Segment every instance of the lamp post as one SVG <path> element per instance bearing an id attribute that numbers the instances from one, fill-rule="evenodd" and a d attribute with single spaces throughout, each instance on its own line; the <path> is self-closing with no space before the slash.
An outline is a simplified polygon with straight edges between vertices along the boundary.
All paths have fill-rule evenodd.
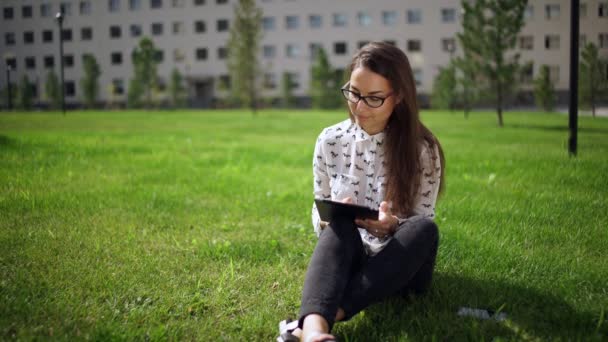
<path id="1" fill-rule="evenodd" d="M 576 156 L 577 152 L 577 141 L 578 119 L 578 76 L 579 36 L 579 0 L 571 0 L 570 37 L 570 72 L 569 115 L 569 126 L 570 134 L 568 142 L 569 156 Z"/>
<path id="2" fill-rule="evenodd" d="M 61 10 L 56 14 L 56 19 L 58 23 L 59 29 L 59 46 L 60 54 L 59 58 L 60 66 L 60 75 L 61 85 L 60 89 L 61 99 L 61 107 L 63 115 L 65 115 L 65 95 L 64 72 L 64 68 L 63 45 L 63 20 L 64 18 L 63 9 L 59 9 Z"/>
<path id="3" fill-rule="evenodd" d="M 12 69 L 12 67 L 8 60 L 7 62 L 6 60 L 6 65 L 7 85 L 7 99 L 8 111 L 12 110 L 12 99 L 11 86 L 10 73 Z"/>

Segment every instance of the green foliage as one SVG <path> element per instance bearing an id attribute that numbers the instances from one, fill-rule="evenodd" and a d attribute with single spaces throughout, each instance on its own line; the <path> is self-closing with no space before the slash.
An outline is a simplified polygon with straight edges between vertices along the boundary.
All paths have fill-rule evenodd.
<path id="1" fill-rule="evenodd" d="M 0 328 L 2 340 L 81 340 L 268 341 L 276 339 L 278 321 L 298 314 L 306 268 L 317 241 L 310 222 L 312 198 L 312 148 L 322 128 L 347 118 L 346 111 L 292 111 L 280 109 L 253 116 L 247 111 L 166 111 L 72 112 L 68 121 L 48 113 L 3 113 L 0 117 Z M 421 111 L 422 121 L 438 136 L 446 152 L 447 191 L 437 204 L 435 220 L 441 233 L 433 284 L 428 295 L 396 298 L 369 307 L 348 322 L 335 324 L 339 341 L 604 341 L 608 339 L 606 281 L 608 274 L 606 263 L 608 215 L 608 142 L 608 119 L 579 117 L 579 149 L 575 159 L 567 154 L 567 120 L 562 116 L 539 113 L 509 113 L 509 123 L 499 130 L 493 112 L 476 112 L 467 119 L 444 112 Z M 509 317 L 503 322 L 460 317 L 456 313 L 461 306 L 500 309 Z"/>
<path id="2" fill-rule="evenodd" d="M 527 4 L 527 0 L 479 0 L 472 2 L 464 0 L 461 2 L 464 10 L 463 31 L 457 35 L 466 55 L 470 56 L 469 60 L 475 72 L 482 76 L 480 80 L 485 82 L 489 88 L 493 90 L 496 97 L 496 108 L 499 126 L 503 126 L 502 112 L 504 99 L 511 91 L 515 84 L 517 72 L 519 68 L 519 53 L 507 55 L 507 52 L 515 47 L 517 37 L 524 24 L 523 14 Z"/>
<path id="3" fill-rule="evenodd" d="M 431 98 L 431 107 L 437 109 L 449 109 L 453 111 L 457 95 L 456 90 L 457 90 L 456 69 L 454 64 L 450 63 L 447 67 L 440 67 L 440 69 L 434 80 Z"/>
<path id="4" fill-rule="evenodd" d="M 17 99 L 16 104 L 18 109 L 27 111 L 31 110 L 33 102 L 33 94 L 32 85 L 28 79 L 27 75 L 23 75 L 17 91 L 16 98 Z"/>
<path id="5" fill-rule="evenodd" d="M 548 65 L 542 65 L 540 69 L 538 77 L 534 81 L 534 92 L 535 100 L 537 107 L 542 109 L 547 112 L 549 112 L 553 110 L 555 106 L 555 100 L 556 95 L 554 86 L 550 78 L 550 73 Z"/>
<path id="6" fill-rule="evenodd" d="M 342 86 L 341 81 L 341 75 L 336 72 L 336 70 L 331 67 L 325 49 L 321 47 L 317 50 L 315 59 L 311 69 L 311 74 L 310 93 L 313 108 L 320 109 L 334 109 L 339 107 L 342 103 L 342 98 L 339 92 L 339 88 Z"/>
<path id="7" fill-rule="evenodd" d="M 131 57 L 135 74 L 129 85 L 128 102 L 130 105 L 140 106 L 141 96 L 145 95 L 143 102 L 146 108 L 151 108 L 152 104 L 152 98 L 153 92 L 157 85 L 157 78 L 158 80 L 157 69 L 158 62 L 157 55 L 157 50 L 153 42 L 150 38 L 145 37 L 140 40 L 138 47 L 133 50 Z"/>
<path id="8" fill-rule="evenodd" d="M 295 98 L 293 94 L 294 84 L 291 74 L 288 72 L 283 72 L 281 78 L 281 100 L 283 108 L 291 108 L 295 106 Z"/>
<path id="9" fill-rule="evenodd" d="M 59 109 L 61 106 L 61 87 L 60 82 L 57 76 L 53 70 L 50 70 L 47 75 L 45 86 L 45 93 L 46 97 L 49 102 L 50 109 L 55 110 Z"/>
<path id="10" fill-rule="evenodd" d="M 592 43 L 588 43 L 582 50 L 579 66 L 579 101 L 582 107 L 591 108 L 593 117 L 595 115 L 596 107 L 599 102 L 606 99 L 608 95 L 608 59 L 600 57 L 596 46 Z"/>
<path id="11" fill-rule="evenodd" d="M 238 102 L 251 110 L 255 114 L 257 106 L 259 81 L 261 68 L 259 64 L 258 57 L 259 46 L 262 36 L 261 26 L 262 16 L 262 10 L 256 6 L 255 0 L 239 0 L 238 5 L 234 7 L 234 15 L 227 46 L 229 52 L 227 62 L 227 67 L 230 73 L 232 85 L 231 89 L 232 93 L 232 97 L 239 100 Z"/>
<path id="12" fill-rule="evenodd" d="M 184 107 L 186 103 L 186 96 L 185 89 L 183 83 L 183 78 L 181 74 L 177 68 L 174 68 L 171 75 L 171 81 L 169 86 L 169 90 L 171 98 L 171 103 L 174 108 Z"/>
<path id="13" fill-rule="evenodd" d="M 480 90 L 478 83 L 478 77 L 476 77 L 475 69 L 475 65 L 469 55 L 465 53 L 465 55 L 454 60 L 456 79 L 457 96 L 460 97 L 460 103 L 463 109 L 465 118 L 467 118 L 469 113 L 479 97 Z"/>
<path id="14" fill-rule="evenodd" d="M 93 108 L 95 105 L 99 91 L 99 78 L 101 74 L 101 70 L 99 65 L 94 55 L 90 54 L 85 54 L 83 57 L 83 77 L 81 80 L 81 85 L 84 103 L 87 108 Z"/>

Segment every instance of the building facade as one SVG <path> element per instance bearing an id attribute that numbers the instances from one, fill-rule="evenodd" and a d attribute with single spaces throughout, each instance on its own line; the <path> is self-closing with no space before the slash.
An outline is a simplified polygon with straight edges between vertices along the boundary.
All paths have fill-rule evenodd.
<path id="1" fill-rule="evenodd" d="M 190 105 L 200 107 L 213 106 L 213 100 L 224 96 L 219 80 L 228 78 L 226 64 L 228 40 L 234 6 L 239 0 L 3 0 L 0 4 L 0 56 L 3 60 L 2 71 L 11 66 L 10 78 L 13 86 L 26 74 L 33 85 L 37 103 L 45 103 L 44 85 L 48 72 L 53 69 L 59 75 L 59 30 L 55 15 L 62 8 L 65 15 L 63 26 L 66 103 L 74 105 L 80 103 L 83 95 L 79 85 L 83 75 L 82 56 L 89 53 L 95 56 L 101 68 L 99 99 L 104 102 L 124 103 L 129 82 L 133 76 L 131 53 L 142 37 L 150 37 L 158 49 L 161 98 L 173 69 L 179 70 L 186 78 Z M 263 97 L 279 97 L 281 75 L 287 71 L 295 85 L 294 95 L 306 98 L 310 81 L 310 68 L 317 48 L 324 47 L 334 68 L 344 68 L 358 48 L 369 41 L 380 40 L 392 42 L 408 54 L 420 94 L 429 94 L 438 69 L 461 52 L 455 34 L 461 30 L 460 0 L 257 0 L 263 12 L 263 37 L 258 57 L 263 68 Z M 567 91 L 569 76 L 569 45 L 570 0 L 530 0 L 525 16 L 526 23 L 518 39 L 516 51 L 520 53 L 522 62 L 532 61 L 533 65 L 522 77 L 523 89 L 529 89 L 542 64 L 548 65 L 557 90 Z M 582 0 L 580 10 L 580 43 L 592 42 L 598 46 L 601 55 L 608 56 L 608 0 Z M 0 87 L 6 88 L 7 72 L 0 72 Z"/>

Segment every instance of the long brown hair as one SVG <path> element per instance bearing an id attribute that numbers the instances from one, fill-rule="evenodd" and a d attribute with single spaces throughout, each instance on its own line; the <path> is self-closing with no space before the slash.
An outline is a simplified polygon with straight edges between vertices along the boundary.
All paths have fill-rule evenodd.
<path id="1" fill-rule="evenodd" d="M 403 51 L 393 45 L 382 42 L 372 42 L 361 48 L 354 56 L 348 70 L 349 74 L 358 67 L 363 67 L 386 78 L 392 86 L 397 102 L 387 124 L 385 131 L 386 135 L 384 146 L 387 165 L 387 175 L 386 200 L 392 201 L 393 212 L 409 216 L 414 207 L 414 201 L 420 186 L 422 166 L 420 163 L 421 143 L 426 141 L 431 158 L 435 159 L 439 157 L 441 164 L 440 185 L 440 194 L 444 189 L 444 178 L 445 160 L 442 147 L 433 133 L 420 122 L 415 84 L 409 60 Z M 439 156 L 435 152 L 435 145 L 439 152 Z M 352 113 L 348 115 L 354 120 Z M 436 172 L 434 168 L 430 172 Z"/>

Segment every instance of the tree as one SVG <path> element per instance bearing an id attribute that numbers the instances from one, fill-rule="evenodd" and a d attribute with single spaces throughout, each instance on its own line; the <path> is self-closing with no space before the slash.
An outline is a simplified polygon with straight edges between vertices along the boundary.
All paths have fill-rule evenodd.
<path id="1" fill-rule="evenodd" d="M 311 75 L 310 92 L 313 108 L 326 109 L 331 109 L 339 107 L 341 99 L 338 92 L 338 88 L 341 86 L 340 81 L 341 76 L 331 67 L 325 50 L 321 47 L 315 51 L 317 51 L 313 65 L 311 69 Z"/>
<path id="2" fill-rule="evenodd" d="M 456 98 L 456 66 L 451 62 L 447 67 L 440 67 L 439 72 L 435 78 L 431 98 L 431 104 L 433 108 L 442 109 L 448 108 L 451 112 L 453 110 Z"/>
<path id="3" fill-rule="evenodd" d="M 461 99 L 465 118 L 468 118 L 468 115 L 477 99 L 479 91 L 478 89 L 477 80 L 475 76 L 474 64 L 471 59 L 471 56 L 465 53 L 464 57 L 457 58 L 454 62 L 456 69 L 456 80 L 457 94 Z"/>
<path id="4" fill-rule="evenodd" d="M 132 96 L 130 103 L 139 105 L 141 95 L 145 93 L 145 107 L 150 109 L 152 101 L 152 91 L 156 86 L 158 77 L 157 72 L 158 59 L 157 56 L 157 50 L 152 40 L 146 37 L 145 37 L 140 40 L 138 47 L 136 47 L 132 53 L 132 61 L 135 74 L 129 85 L 129 92 L 128 97 Z"/>
<path id="5" fill-rule="evenodd" d="M 55 110 L 61 108 L 61 97 L 60 84 L 57 76 L 53 70 L 48 72 L 46 81 L 45 86 L 45 90 L 46 96 L 49 101 L 49 105 L 51 109 Z"/>
<path id="6" fill-rule="evenodd" d="M 550 68 L 546 65 L 542 65 L 538 77 L 534 81 L 534 91 L 535 101 L 538 107 L 548 112 L 553 110 L 555 106 L 555 89 L 553 84 L 550 78 Z"/>
<path id="7" fill-rule="evenodd" d="M 33 96 L 32 84 L 29 81 L 27 75 L 23 75 L 22 79 L 19 86 L 16 96 L 17 100 L 17 107 L 22 110 L 29 110 L 32 108 Z"/>
<path id="8" fill-rule="evenodd" d="M 174 108 L 181 107 L 185 106 L 185 89 L 183 85 L 183 78 L 181 74 L 177 68 L 174 68 L 172 72 L 170 85 L 169 86 L 169 90 L 172 104 Z"/>
<path id="9" fill-rule="evenodd" d="M 254 115 L 256 112 L 258 93 L 258 82 L 261 68 L 259 64 L 258 57 L 259 46 L 261 39 L 261 32 L 262 10 L 256 7 L 255 0 L 239 0 L 238 5 L 234 7 L 234 18 L 227 46 L 229 52 L 227 62 L 227 66 L 231 76 L 232 84 L 231 90 L 233 98 L 238 99 L 240 103 L 246 107 L 251 109 Z"/>
<path id="10" fill-rule="evenodd" d="M 81 85 L 83 92 L 83 97 L 85 105 L 89 108 L 93 108 L 96 102 L 99 90 L 99 79 L 101 72 L 99 65 L 96 60 L 94 56 L 90 54 L 85 54 L 83 57 L 83 66 L 84 76 L 81 80 Z"/>
<path id="11" fill-rule="evenodd" d="M 130 79 L 128 88 L 127 93 L 127 106 L 130 108 L 137 108 L 141 107 L 141 100 L 143 93 L 144 95 L 144 90 L 140 81 L 136 77 L 131 79 Z M 116 95 L 115 94 L 115 90 L 113 87 L 111 91 L 112 96 Z"/>
<path id="12" fill-rule="evenodd" d="M 523 14 L 528 0 L 479 0 L 472 2 L 463 0 L 462 5 L 464 9 L 463 31 L 457 35 L 465 53 L 470 55 L 474 70 L 483 77 L 495 94 L 495 101 L 499 127 L 503 127 L 503 119 L 502 115 L 504 98 L 514 84 L 519 66 L 519 54 L 510 54 L 510 57 L 506 55 L 507 51 L 515 47 L 517 37 L 524 24 Z"/>
<path id="13" fill-rule="evenodd" d="M 281 90 L 282 104 L 284 108 L 292 108 L 295 104 L 295 98 L 293 95 L 294 82 L 293 82 L 291 74 L 287 72 L 283 72 L 281 79 Z"/>
<path id="14" fill-rule="evenodd" d="M 608 88 L 608 75 L 606 75 L 608 64 L 608 60 L 600 58 L 597 47 L 591 43 L 586 44 L 581 53 L 579 87 L 580 104 L 591 108 L 593 117 L 595 117 L 596 106 L 601 97 L 606 95 Z"/>

